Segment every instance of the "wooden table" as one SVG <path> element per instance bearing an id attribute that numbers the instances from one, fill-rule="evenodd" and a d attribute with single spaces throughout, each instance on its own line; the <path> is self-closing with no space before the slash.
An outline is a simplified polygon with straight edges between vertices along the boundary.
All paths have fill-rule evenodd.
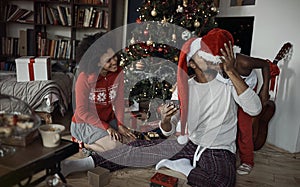
<path id="1" fill-rule="evenodd" d="M 61 179 L 65 182 L 65 178 L 61 175 L 60 170 L 60 162 L 78 152 L 79 148 L 78 144 L 67 140 L 61 140 L 61 143 L 58 147 L 50 148 L 43 147 L 41 140 L 42 139 L 38 139 L 26 147 L 16 147 L 16 151 L 13 155 L 2 158 L 0 158 L 0 185 L 6 187 L 18 184 L 21 186 L 23 185 L 19 182 L 25 179 L 28 179 L 24 186 L 35 186 L 45 180 L 47 176 L 52 175 L 56 173 L 60 175 Z M 32 176 L 37 173 L 46 169 L 45 175 L 39 178 L 34 181 L 31 181 Z"/>

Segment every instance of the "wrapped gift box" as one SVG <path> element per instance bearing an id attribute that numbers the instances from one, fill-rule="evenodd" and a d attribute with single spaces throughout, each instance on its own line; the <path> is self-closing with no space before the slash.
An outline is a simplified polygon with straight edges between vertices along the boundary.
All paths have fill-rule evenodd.
<path id="1" fill-rule="evenodd" d="M 17 82 L 22 82 L 31 81 L 29 80 L 34 79 L 33 74 L 33 68 L 34 56 L 25 56 L 15 59 L 16 65 Z"/>
<path id="2" fill-rule="evenodd" d="M 21 82 L 45 80 L 50 80 L 51 78 L 51 61 L 49 56 L 43 56 L 35 58 L 32 56 L 25 56 L 15 59 L 16 63 L 17 82 Z"/>
<path id="3" fill-rule="evenodd" d="M 50 56 L 41 56 L 36 58 L 35 57 L 34 68 L 34 80 L 51 80 L 51 61 Z"/>
<path id="4" fill-rule="evenodd" d="M 160 173 L 155 173 L 155 174 L 151 179 L 150 187 L 177 187 L 178 185 L 178 178 L 171 176 Z"/>

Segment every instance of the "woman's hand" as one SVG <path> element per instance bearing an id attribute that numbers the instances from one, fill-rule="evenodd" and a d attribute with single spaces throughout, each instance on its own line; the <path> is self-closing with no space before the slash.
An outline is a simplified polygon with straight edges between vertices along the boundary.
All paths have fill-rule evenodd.
<path id="1" fill-rule="evenodd" d="M 122 142 L 122 137 L 119 132 L 118 132 L 114 129 L 110 127 L 107 129 L 108 134 L 110 135 L 112 140 L 114 140 Z"/>
<path id="2" fill-rule="evenodd" d="M 123 125 L 119 125 L 121 126 L 118 126 L 118 132 L 122 135 L 126 137 L 133 138 L 131 139 L 136 139 L 136 137 L 132 132 L 130 129 Z"/>

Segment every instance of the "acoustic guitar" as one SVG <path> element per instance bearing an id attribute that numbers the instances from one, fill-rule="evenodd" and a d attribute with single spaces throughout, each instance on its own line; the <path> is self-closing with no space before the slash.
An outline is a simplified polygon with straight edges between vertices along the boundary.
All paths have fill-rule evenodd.
<path id="1" fill-rule="evenodd" d="M 253 118 L 252 124 L 253 130 L 253 139 L 254 149 L 255 151 L 261 149 L 263 146 L 265 144 L 268 132 L 268 125 L 274 114 L 276 110 L 276 106 L 274 100 L 270 99 L 264 103 L 263 104 L 261 113 L 257 116 Z M 292 46 L 290 42 L 284 44 L 276 56 L 272 63 L 277 65 L 277 63 L 281 60 L 286 57 L 286 55 L 290 53 Z M 274 96 L 270 98 L 275 98 L 275 96 Z M 271 93 L 274 94 L 274 93 L 275 92 Z M 275 91 L 276 93 L 276 88 Z"/>

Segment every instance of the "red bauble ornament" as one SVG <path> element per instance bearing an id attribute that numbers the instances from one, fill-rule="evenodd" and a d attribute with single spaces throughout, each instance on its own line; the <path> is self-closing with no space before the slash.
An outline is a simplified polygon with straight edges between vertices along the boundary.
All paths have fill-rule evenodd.
<path id="1" fill-rule="evenodd" d="M 149 31 L 148 30 L 144 30 L 144 34 L 146 37 L 149 33 Z"/>
<path id="2" fill-rule="evenodd" d="M 138 24 L 142 22 L 140 18 L 137 18 L 136 20 L 136 24 L 137 22 Z"/>

